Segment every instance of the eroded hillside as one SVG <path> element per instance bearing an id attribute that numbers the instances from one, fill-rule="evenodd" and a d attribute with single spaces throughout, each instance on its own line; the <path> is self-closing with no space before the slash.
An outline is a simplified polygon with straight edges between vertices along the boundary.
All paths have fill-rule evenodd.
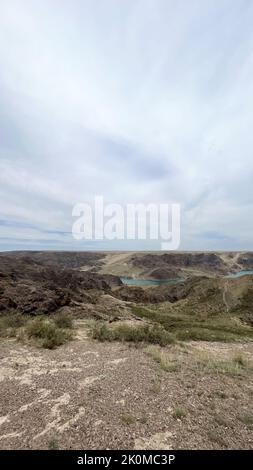
<path id="1" fill-rule="evenodd" d="M 246 253 L 204 254 L 106 253 L 36 253 L 0 254 L 0 379 L 1 385 L 0 408 L 0 449 L 36 448 L 85 449 L 125 448 L 134 449 L 203 449 L 252 448 L 252 414 L 253 372 L 252 353 L 253 327 L 253 276 L 226 278 L 229 273 L 252 268 L 252 255 Z M 120 279 L 123 275 L 143 278 L 182 277 L 179 283 L 145 287 L 124 285 Z"/>

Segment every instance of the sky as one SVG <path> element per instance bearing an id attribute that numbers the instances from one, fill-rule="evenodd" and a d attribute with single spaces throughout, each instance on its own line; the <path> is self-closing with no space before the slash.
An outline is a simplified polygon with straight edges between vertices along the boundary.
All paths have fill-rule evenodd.
<path id="1" fill-rule="evenodd" d="M 176 203 L 181 205 L 181 250 L 253 250 L 253 27 L 253 2 L 248 0 L 78 0 L 0 0 L 0 250 L 45 249 L 69 250 L 110 249 L 155 249 L 159 246 L 152 241 L 78 241 L 72 238 L 73 206 L 77 203 L 92 203 L 96 195 L 103 195 L 105 202 L 125 205 L 131 203 Z"/>

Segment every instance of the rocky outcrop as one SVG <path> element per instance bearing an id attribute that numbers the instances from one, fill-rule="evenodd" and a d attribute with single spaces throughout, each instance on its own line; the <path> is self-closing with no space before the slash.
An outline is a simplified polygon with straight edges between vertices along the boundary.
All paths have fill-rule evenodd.
<path id="1" fill-rule="evenodd" d="M 149 273 L 149 277 L 153 279 L 162 280 L 171 279 L 175 279 L 181 276 L 182 275 L 182 271 L 179 269 L 174 269 L 170 267 L 165 267 L 167 266 L 164 267 L 155 269 Z"/>
<path id="2" fill-rule="evenodd" d="M 241 266 L 242 270 L 253 270 L 253 253 L 244 253 L 240 255 L 239 255 L 237 259 L 237 263 Z"/>
<path id="3" fill-rule="evenodd" d="M 208 269 L 218 270 L 220 274 L 224 268 L 222 258 L 212 253 L 193 253 L 179 254 L 175 253 L 131 255 L 131 263 L 143 264 L 156 279 L 174 278 L 178 272 L 184 272 L 185 266 L 197 266 L 194 276 L 174 285 L 165 283 L 155 287 L 140 287 L 123 285 L 119 277 L 109 274 L 102 274 L 94 271 L 92 266 L 84 271 L 69 267 L 63 268 L 64 253 L 51 255 L 45 254 L 45 261 L 40 253 L 32 254 L 25 253 L 19 254 L 0 254 L 0 314 L 15 312 L 33 315 L 42 314 L 49 314 L 64 309 L 74 314 L 87 317 L 104 318 L 103 315 L 111 318 L 124 316 L 131 311 L 131 304 L 154 304 L 163 302 L 178 303 L 176 308 L 182 308 L 182 312 L 199 312 L 200 316 L 207 312 L 211 315 L 219 315 L 228 312 L 248 323 L 253 324 L 253 275 L 234 279 L 225 279 L 221 276 L 196 276 L 198 266 L 208 266 Z M 231 259 L 250 268 L 253 255 L 246 254 L 232 255 Z M 87 262 L 94 262 L 93 254 L 83 254 L 78 262 L 87 255 Z M 62 258 L 60 264 L 53 262 L 54 256 Z M 228 306 L 224 304 L 224 287 L 226 283 L 225 299 Z M 72 256 L 66 254 L 68 260 Z M 72 265 L 76 266 L 75 262 L 71 261 Z M 98 257 L 98 263 L 102 259 Z"/>
<path id="4" fill-rule="evenodd" d="M 188 296 L 192 287 L 192 282 L 183 282 L 173 285 L 162 285 L 155 287 L 145 288 L 129 286 L 124 286 L 115 291 L 114 295 L 123 300 L 138 303 L 156 303 L 168 301 L 171 302 L 175 302 L 182 299 Z"/>
<path id="5" fill-rule="evenodd" d="M 95 252 L 53 251 L 27 251 L 15 252 L 5 253 L 0 253 L 0 266 L 6 262 L 11 265 L 16 264 L 20 266 L 28 265 L 33 266 L 40 265 L 52 267 L 56 267 L 63 269 L 77 269 L 83 266 L 92 267 L 95 265 L 98 267 L 102 264 L 105 254 L 101 252 L 97 253 Z"/>
<path id="6" fill-rule="evenodd" d="M 167 275 L 171 272 L 171 277 L 179 277 L 182 270 L 191 268 L 198 269 L 202 271 L 213 272 L 219 274 L 227 272 L 227 267 L 221 257 L 214 253 L 166 253 L 162 254 L 148 254 L 140 256 L 133 256 L 131 260 L 133 266 L 142 267 L 149 270 L 152 269 L 152 277 L 155 269 L 155 275 L 158 276 L 160 271 L 161 276 Z"/>
<path id="7" fill-rule="evenodd" d="M 91 303 L 96 300 L 98 293 L 110 292 L 112 287 L 121 285 L 120 279 L 115 276 L 109 275 L 103 275 L 87 271 L 80 272 L 75 270 L 61 268 L 56 265 L 52 266 L 39 263 L 32 258 L 28 257 L 17 257 L 17 260 L 13 255 L 0 256 L 0 313 L 4 313 L 12 311 L 29 314 L 49 314 L 65 306 L 69 306 L 87 302 Z"/>

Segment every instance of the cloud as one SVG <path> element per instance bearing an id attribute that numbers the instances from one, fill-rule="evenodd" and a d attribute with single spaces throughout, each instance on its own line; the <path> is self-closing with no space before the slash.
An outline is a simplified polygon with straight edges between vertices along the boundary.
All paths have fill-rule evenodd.
<path id="1" fill-rule="evenodd" d="M 95 195 L 102 194 L 107 202 L 121 203 L 178 202 L 182 207 L 182 249 L 252 249 L 252 183 L 253 65 L 253 4 L 247 0 L 215 0 L 211 2 L 200 0 L 130 0 L 126 2 L 90 0 L 59 1 L 11 0 L 1 3 L 0 33 L 0 219 L 7 222 L 0 225 L 0 250 L 19 246 L 77 248 L 70 235 L 73 203 L 93 201 Z M 113 248 L 105 243 L 99 246 Z"/>

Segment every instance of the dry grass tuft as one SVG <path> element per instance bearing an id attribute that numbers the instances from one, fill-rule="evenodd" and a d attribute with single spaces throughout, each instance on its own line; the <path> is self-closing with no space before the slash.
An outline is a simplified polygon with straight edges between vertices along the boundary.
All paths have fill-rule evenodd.
<path id="1" fill-rule="evenodd" d="M 165 346 L 174 342 L 173 336 L 169 333 L 162 327 L 159 325 L 145 325 L 131 326 L 127 324 L 123 324 L 117 325 L 113 327 L 109 327 L 105 322 L 97 322 L 93 327 L 91 331 L 92 337 L 100 341 L 117 341 L 139 343 L 145 343 L 158 344 L 161 346 Z"/>
<path id="2" fill-rule="evenodd" d="M 131 425 L 135 423 L 136 421 L 136 419 L 131 413 L 127 412 L 126 412 L 121 415 L 121 419 L 122 423 L 126 424 L 127 425 Z"/>
<path id="3" fill-rule="evenodd" d="M 172 415 L 174 419 L 180 420 L 186 416 L 186 414 L 184 410 L 180 408 L 176 408 L 173 413 Z"/>
<path id="4" fill-rule="evenodd" d="M 160 365 L 161 369 L 167 372 L 175 372 L 179 370 L 180 368 L 179 362 L 175 360 L 170 358 L 167 353 L 156 347 L 151 346 L 146 349 L 147 354 L 157 363 Z"/>

